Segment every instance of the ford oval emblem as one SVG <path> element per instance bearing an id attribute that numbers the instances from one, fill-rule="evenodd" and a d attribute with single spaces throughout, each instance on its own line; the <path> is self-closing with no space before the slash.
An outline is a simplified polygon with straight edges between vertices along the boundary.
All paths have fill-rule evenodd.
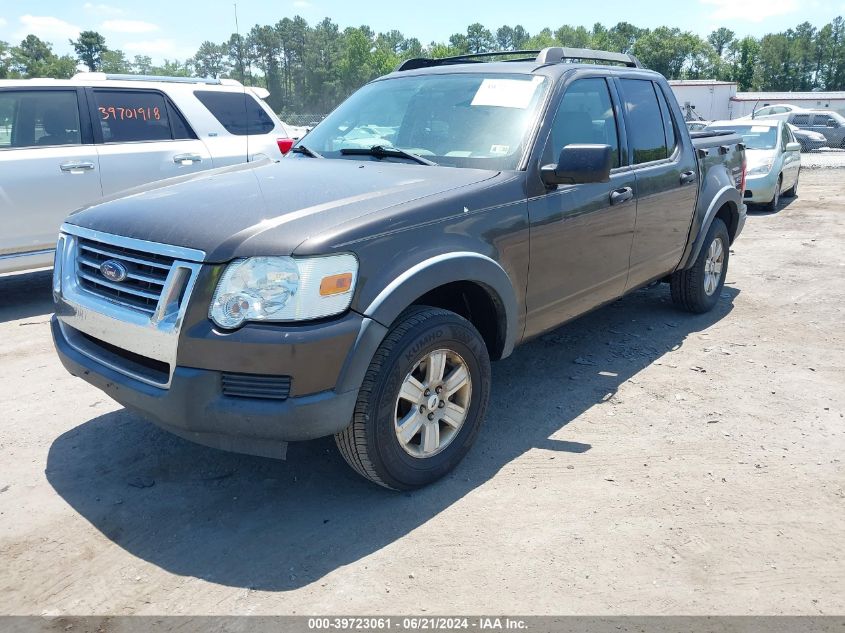
<path id="1" fill-rule="evenodd" d="M 102 263 L 99 268 L 101 274 L 107 279 L 113 282 L 122 282 L 127 278 L 128 272 L 127 268 L 119 261 L 111 259 Z"/>

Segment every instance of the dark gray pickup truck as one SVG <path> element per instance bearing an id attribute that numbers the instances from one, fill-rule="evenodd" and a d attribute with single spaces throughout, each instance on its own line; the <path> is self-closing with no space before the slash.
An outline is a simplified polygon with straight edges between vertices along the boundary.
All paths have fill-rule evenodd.
<path id="1" fill-rule="evenodd" d="M 444 59 L 415 59 L 359 90 L 309 133 L 283 161 L 215 170 L 150 186 L 74 213 L 62 227 L 55 260 L 53 337 L 66 369 L 181 437 L 219 448 L 284 458 L 286 443 L 334 434 L 342 455 L 357 472 L 383 486 L 404 490 L 425 485 L 449 472 L 466 454 L 480 429 L 490 395 L 491 361 L 509 356 L 515 346 L 636 289 L 660 280 L 670 282 L 672 299 L 685 311 L 704 312 L 716 305 L 725 279 L 731 245 L 743 228 L 744 148 L 730 132 L 691 138 L 666 80 L 626 55 L 578 49 L 552 48 L 538 51 Z"/>

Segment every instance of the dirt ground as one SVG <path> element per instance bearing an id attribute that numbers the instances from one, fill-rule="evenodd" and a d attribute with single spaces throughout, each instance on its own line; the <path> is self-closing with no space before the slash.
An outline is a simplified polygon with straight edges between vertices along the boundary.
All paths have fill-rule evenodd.
<path id="1" fill-rule="evenodd" d="M 752 213 L 732 255 L 727 286 L 714 313 L 693 317 L 672 309 L 666 286 L 640 291 L 518 349 L 511 358 L 495 365 L 491 411 L 476 445 L 461 466 L 443 481 L 417 493 L 398 495 L 365 482 L 344 465 L 329 439 L 290 446 L 286 462 L 223 453 L 181 441 L 122 409 L 97 390 L 66 374 L 54 354 L 49 336 L 49 272 L 0 277 L 0 613 L 7 614 L 823 614 L 845 613 L 845 330 L 845 171 L 804 171 L 799 197 L 774 214 Z"/>

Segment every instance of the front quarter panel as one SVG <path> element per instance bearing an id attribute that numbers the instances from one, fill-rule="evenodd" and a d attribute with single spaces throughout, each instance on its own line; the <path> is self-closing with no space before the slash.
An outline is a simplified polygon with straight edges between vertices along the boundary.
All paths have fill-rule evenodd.
<path id="1" fill-rule="evenodd" d="M 526 199 L 524 189 L 524 172 L 502 173 L 497 179 L 440 196 L 411 202 L 360 219 L 305 242 L 295 251 L 297 255 L 337 252 L 353 252 L 359 260 L 358 284 L 351 309 L 389 327 L 406 308 L 423 295 L 445 284 L 461 281 L 474 282 L 484 287 L 501 309 L 501 316 L 506 319 L 505 356 L 520 340 L 524 327 L 524 297 L 528 274 L 529 244 Z"/>

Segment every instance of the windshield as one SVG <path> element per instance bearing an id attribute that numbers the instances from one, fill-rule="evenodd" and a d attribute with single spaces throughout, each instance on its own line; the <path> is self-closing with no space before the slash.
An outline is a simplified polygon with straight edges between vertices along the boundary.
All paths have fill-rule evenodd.
<path id="1" fill-rule="evenodd" d="M 502 170 L 516 169 L 523 153 L 529 129 L 546 89 L 547 81 L 542 77 L 507 74 L 475 74 L 461 73 L 413 76 L 377 81 L 363 87 L 343 103 L 302 140 L 302 144 L 328 158 L 372 160 L 371 156 L 343 154 L 343 149 L 398 148 L 425 158 L 440 165 Z M 392 156 L 386 160 L 405 162 L 403 158 Z"/>
<path id="2" fill-rule="evenodd" d="M 759 149 L 770 150 L 776 148 L 778 138 L 777 131 L 777 126 L 745 125 L 725 125 L 721 126 L 711 126 L 707 129 L 716 130 L 733 130 L 742 137 L 747 149 Z"/>

